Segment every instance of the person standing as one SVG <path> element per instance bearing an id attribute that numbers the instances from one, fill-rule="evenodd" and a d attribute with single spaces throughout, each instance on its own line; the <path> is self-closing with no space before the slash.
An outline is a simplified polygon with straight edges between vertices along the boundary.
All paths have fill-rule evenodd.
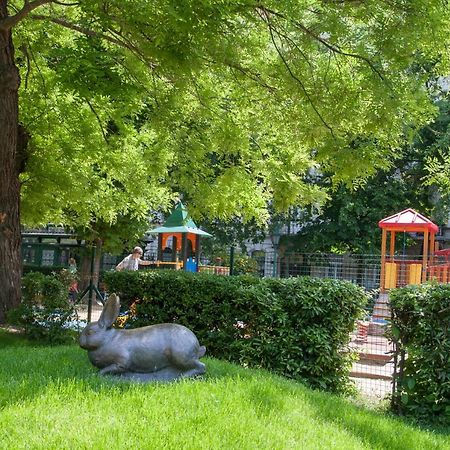
<path id="1" fill-rule="evenodd" d="M 78 292 L 79 294 L 78 286 L 78 282 L 76 278 L 74 278 L 71 282 L 69 289 L 69 301 L 74 304 L 75 303 L 76 303 Z"/>
<path id="2" fill-rule="evenodd" d="M 70 273 L 75 274 L 77 273 L 77 264 L 75 258 L 71 257 L 70 257 L 68 261 L 68 269 Z"/>
<path id="3" fill-rule="evenodd" d="M 115 270 L 119 271 L 126 270 L 135 271 L 139 269 L 139 265 L 150 265 L 151 263 L 150 261 L 142 260 L 143 251 L 141 247 L 135 247 L 132 253 L 126 257 L 116 266 Z"/>
<path id="4" fill-rule="evenodd" d="M 78 285 L 77 266 L 75 258 L 71 257 L 70 257 L 68 261 L 68 270 L 72 277 L 69 288 L 69 301 L 74 304 L 76 302 L 77 296 L 79 292 Z"/>

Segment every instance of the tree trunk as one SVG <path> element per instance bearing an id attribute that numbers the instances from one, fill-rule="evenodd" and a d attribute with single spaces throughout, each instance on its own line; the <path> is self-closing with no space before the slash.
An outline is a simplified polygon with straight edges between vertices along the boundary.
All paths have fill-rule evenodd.
<path id="1" fill-rule="evenodd" d="M 103 241 L 99 238 L 98 237 L 95 241 L 96 248 L 95 255 L 94 264 L 94 268 L 93 281 L 94 285 L 98 287 L 99 283 L 100 275 L 100 268 L 102 256 L 102 251 Z"/>
<path id="2" fill-rule="evenodd" d="M 6 313 L 13 308 L 18 306 L 20 302 L 22 265 L 21 256 L 21 242 L 19 205 L 20 200 L 19 165 L 17 154 L 18 134 L 18 91 L 20 80 L 17 68 L 14 61 L 14 51 L 11 32 L 0 30 L 0 323 L 4 323 L 6 319 Z M 6 0 L 0 0 L 0 20 L 7 17 Z"/>
<path id="3" fill-rule="evenodd" d="M 90 248 L 86 247 L 82 249 L 81 256 L 81 262 L 79 272 L 79 288 L 81 292 L 88 287 L 90 279 L 91 254 Z"/>
<path id="4" fill-rule="evenodd" d="M 82 258 L 80 273 L 80 277 L 79 284 L 80 290 L 84 290 L 89 285 L 91 274 L 91 270 L 92 248 L 88 246 L 84 250 Z M 98 287 L 99 280 L 100 266 L 102 254 L 103 241 L 98 238 L 93 242 L 96 247 L 94 263 L 93 280 L 93 284 Z"/>

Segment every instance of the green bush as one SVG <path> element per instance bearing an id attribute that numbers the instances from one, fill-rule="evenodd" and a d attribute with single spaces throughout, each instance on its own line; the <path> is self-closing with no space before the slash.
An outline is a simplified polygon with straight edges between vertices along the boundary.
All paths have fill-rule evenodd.
<path id="1" fill-rule="evenodd" d="M 49 344 L 56 344 L 65 343 L 73 340 L 73 335 L 67 327 L 77 316 L 68 299 L 68 291 L 71 278 L 65 270 L 60 273 L 51 275 L 45 275 L 39 272 L 30 272 L 22 277 L 22 301 L 20 307 L 10 312 L 8 318 L 9 322 L 22 327 L 26 336 L 30 339 Z"/>
<path id="2" fill-rule="evenodd" d="M 249 366 L 266 368 L 289 377 L 305 381 L 312 386 L 339 392 L 346 388 L 352 357 L 345 350 L 355 321 L 362 313 L 366 298 L 363 289 L 344 281 L 311 278 L 263 279 L 248 276 L 230 277 L 187 273 L 179 271 L 143 271 L 139 272 L 110 272 L 103 275 L 109 291 L 119 293 L 123 302 L 128 305 L 137 300 L 134 319 L 128 322 L 127 326 L 134 327 L 166 322 L 178 322 L 194 330 L 202 344 L 206 345 L 209 355 Z"/>
<path id="3" fill-rule="evenodd" d="M 233 275 L 258 275 L 259 269 L 258 263 L 256 259 L 250 257 L 244 254 L 239 254 L 235 256 L 233 271 Z"/>
<path id="4" fill-rule="evenodd" d="M 394 403 L 399 412 L 428 420 L 432 419 L 449 423 L 450 417 L 450 285 L 425 284 L 420 286 L 410 286 L 392 291 L 390 297 L 393 319 L 391 332 L 400 350 L 406 357 L 397 379 L 397 386 Z"/>

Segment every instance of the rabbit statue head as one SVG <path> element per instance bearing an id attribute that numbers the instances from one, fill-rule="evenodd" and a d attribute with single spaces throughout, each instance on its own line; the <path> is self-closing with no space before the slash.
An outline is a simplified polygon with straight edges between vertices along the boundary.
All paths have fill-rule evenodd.
<path id="1" fill-rule="evenodd" d="M 112 294 L 104 306 L 102 312 L 98 321 L 89 323 L 84 329 L 80 337 L 80 347 L 87 350 L 94 350 L 101 347 L 118 330 L 113 329 L 112 326 L 118 317 L 120 310 L 120 299 L 116 294 Z"/>
<path id="2" fill-rule="evenodd" d="M 88 357 L 93 365 L 101 369 L 99 374 L 115 374 L 135 378 L 139 377 L 142 381 L 161 380 L 165 381 L 181 377 L 189 377 L 203 374 L 206 370 L 205 365 L 198 360 L 207 352 L 205 347 L 200 345 L 197 338 L 193 332 L 182 325 L 170 323 L 158 324 L 135 329 L 115 329 L 113 325 L 120 311 L 120 298 L 113 293 L 107 301 L 98 321 L 88 324 L 81 334 L 79 342 L 82 348 L 88 350 Z"/>

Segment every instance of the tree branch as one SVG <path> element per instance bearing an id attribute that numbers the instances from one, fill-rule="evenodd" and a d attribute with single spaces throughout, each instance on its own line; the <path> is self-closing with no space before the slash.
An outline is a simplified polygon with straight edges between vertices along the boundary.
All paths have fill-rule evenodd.
<path id="1" fill-rule="evenodd" d="M 30 2 L 26 0 L 22 9 L 18 11 L 15 15 L 6 17 L 0 20 L 0 30 L 7 31 L 16 25 L 27 16 L 34 10 L 39 7 L 45 4 L 52 3 L 54 0 L 35 0 Z"/>
<path id="2" fill-rule="evenodd" d="M 31 70 L 30 58 L 27 47 L 24 43 L 20 48 L 20 49 L 25 57 L 26 59 L 27 65 L 27 69 L 25 77 L 25 90 L 27 90 L 29 77 Z"/>
<path id="3" fill-rule="evenodd" d="M 139 58 L 143 62 L 153 69 L 157 66 L 152 62 L 147 60 L 143 54 L 132 44 L 114 30 L 109 30 L 109 31 L 119 37 L 113 37 L 101 32 L 96 31 L 89 28 L 86 28 L 74 23 L 70 22 L 65 19 L 61 18 L 43 15 L 32 15 L 30 17 L 36 20 L 45 20 L 56 24 L 88 36 L 101 38 L 113 44 L 127 49 Z"/>
<path id="4" fill-rule="evenodd" d="M 361 60 L 365 62 L 369 65 L 373 72 L 374 72 L 379 76 L 381 80 L 385 80 L 384 76 L 381 73 L 367 57 L 361 55 L 343 51 L 336 45 L 331 44 L 324 39 L 319 36 L 315 34 L 309 29 L 300 23 L 298 22 L 294 22 L 296 26 L 300 29 L 305 33 L 309 35 L 314 39 L 319 42 L 330 50 L 341 55 L 350 57 Z"/>
<path id="5" fill-rule="evenodd" d="M 329 43 L 327 40 L 314 33 L 314 32 L 301 23 L 295 20 L 287 18 L 287 17 L 280 13 L 267 8 L 261 5 L 260 4 L 257 8 L 264 12 L 267 19 L 271 15 L 278 17 L 284 20 L 289 21 L 296 27 L 304 33 L 308 35 L 315 40 L 320 43 L 333 52 L 349 57 L 361 60 L 368 64 L 371 69 L 375 73 L 379 76 L 381 80 L 385 81 L 385 79 L 381 72 L 375 66 L 370 59 L 364 56 L 357 54 L 344 51 L 337 45 Z"/>
<path id="6" fill-rule="evenodd" d="M 260 85 L 265 88 L 271 92 L 275 92 L 276 88 L 270 85 L 263 80 L 259 74 L 255 72 L 250 69 L 243 66 L 236 62 L 226 59 L 222 62 L 230 68 L 234 69 L 240 72 L 247 77 L 258 83 Z"/>
<path id="7" fill-rule="evenodd" d="M 80 4 L 80 2 L 67 3 L 55 0 L 54 0 L 51 2 L 62 6 L 79 6 Z"/>
<path id="8" fill-rule="evenodd" d="M 138 47 L 134 45 L 131 41 L 120 32 L 111 28 L 109 28 L 109 30 L 113 35 L 117 36 L 117 41 L 122 43 L 122 47 L 124 47 L 128 49 L 143 62 L 148 65 L 152 69 L 156 68 L 156 64 L 150 61 L 148 61 L 144 54 L 140 51 Z"/>
<path id="9" fill-rule="evenodd" d="M 275 38 L 274 33 L 274 29 L 267 11 L 263 10 L 262 12 L 263 16 L 261 18 L 267 23 L 272 43 L 274 47 L 286 68 L 289 74 L 300 86 L 306 97 L 308 101 L 320 120 L 326 128 L 330 131 L 331 135 L 335 138 L 334 132 L 332 128 L 325 120 L 313 102 L 311 97 L 304 84 L 293 72 L 286 59 L 283 55 L 281 50 L 277 44 Z"/>
<path id="10" fill-rule="evenodd" d="M 54 17 L 43 15 L 32 15 L 31 18 L 37 20 L 43 20 L 51 22 L 80 33 L 88 36 L 95 37 L 100 37 L 116 45 L 124 46 L 124 44 L 116 39 L 99 32 L 86 28 L 85 28 L 61 18 Z"/>
<path id="11" fill-rule="evenodd" d="M 85 99 L 85 100 L 92 112 L 95 116 L 98 122 L 101 132 L 106 143 L 108 143 L 108 141 L 106 133 L 103 127 L 102 122 L 98 114 L 93 106 L 90 101 L 86 98 Z"/>

